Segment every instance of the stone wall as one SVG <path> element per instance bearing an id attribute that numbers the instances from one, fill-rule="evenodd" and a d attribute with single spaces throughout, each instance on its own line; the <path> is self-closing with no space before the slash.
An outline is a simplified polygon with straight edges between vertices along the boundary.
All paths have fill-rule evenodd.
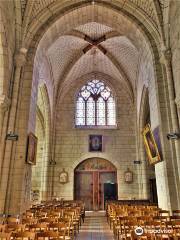
<path id="1" fill-rule="evenodd" d="M 134 107 L 130 100 L 129 100 L 125 91 L 119 87 L 118 91 L 116 92 L 117 100 L 117 129 L 96 129 L 92 130 L 86 129 L 77 129 L 74 125 L 75 103 L 75 94 L 77 87 L 69 89 L 69 91 L 59 104 L 57 109 L 56 126 L 56 141 L 55 158 L 56 162 L 54 182 L 54 196 L 63 197 L 66 199 L 73 199 L 74 168 L 82 161 L 88 158 L 95 157 L 101 157 L 110 161 L 116 166 L 118 179 L 118 194 L 120 199 L 125 199 L 138 198 L 138 193 L 137 170 L 133 163 L 136 157 L 135 140 L 135 116 Z M 103 135 L 103 139 L 104 149 L 102 153 L 92 153 L 88 151 L 88 138 L 89 134 L 98 134 Z M 131 184 L 124 184 L 124 173 L 128 167 L 134 172 L 134 182 Z M 59 182 L 59 171 L 60 173 L 64 167 L 69 174 L 69 182 L 62 186 Z"/>

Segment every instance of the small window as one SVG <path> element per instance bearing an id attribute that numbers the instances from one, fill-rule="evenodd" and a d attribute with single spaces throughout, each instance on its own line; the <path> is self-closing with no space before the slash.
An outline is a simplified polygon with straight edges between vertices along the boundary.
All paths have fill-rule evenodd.
<path id="1" fill-rule="evenodd" d="M 114 126 L 116 125 L 116 121 L 115 100 L 113 94 L 109 87 L 105 85 L 102 81 L 96 80 L 92 80 L 82 87 L 79 92 L 76 101 L 76 126 L 94 127 L 109 126 Z"/>

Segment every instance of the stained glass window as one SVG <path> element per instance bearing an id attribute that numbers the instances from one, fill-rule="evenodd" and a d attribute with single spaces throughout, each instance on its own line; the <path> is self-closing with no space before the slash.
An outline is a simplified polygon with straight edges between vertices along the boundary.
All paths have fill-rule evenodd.
<path id="1" fill-rule="evenodd" d="M 114 126 L 116 125 L 116 121 L 115 100 L 113 94 L 109 87 L 105 85 L 102 81 L 96 80 L 92 80 L 82 87 L 79 92 L 76 101 L 76 126 Z"/>

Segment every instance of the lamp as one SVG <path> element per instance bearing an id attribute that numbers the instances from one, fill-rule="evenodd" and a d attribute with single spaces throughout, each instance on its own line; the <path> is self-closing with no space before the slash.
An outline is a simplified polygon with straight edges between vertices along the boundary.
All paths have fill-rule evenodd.
<path id="1" fill-rule="evenodd" d="M 175 139 L 176 140 L 180 138 L 180 133 L 168 133 L 167 135 L 167 139 L 170 140 L 171 139 Z"/>
<path id="2" fill-rule="evenodd" d="M 51 165 L 56 165 L 56 161 L 52 160 L 50 160 L 49 163 Z"/>
<path id="3" fill-rule="evenodd" d="M 14 133 L 11 132 L 7 134 L 5 139 L 7 140 L 16 141 L 18 140 L 18 135 Z"/>

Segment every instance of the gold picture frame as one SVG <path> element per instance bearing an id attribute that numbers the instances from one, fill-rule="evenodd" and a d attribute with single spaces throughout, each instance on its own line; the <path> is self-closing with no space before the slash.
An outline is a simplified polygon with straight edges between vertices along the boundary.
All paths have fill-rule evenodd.
<path id="1" fill-rule="evenodd" d="M 142 132 L 143 138 L 144 143 L 146 151 L 148 158 L 150 166 L 151 165 L 155 164 L 161 161 L 162 161 L 160 156 L 158 148 L 154 137 L 153 133 L 149 124 L 147 124 L 144 128 Z"/>
<path id="2" fill-rule="evenodd" d="M 29 133 L 28 137 L 27 146 L 26 162 L 29 164 L 34 165 L 36 165 L 36 160 L 37 148 L 37 144 L 38 140 L 36 136 L 32 133 Z"/>

